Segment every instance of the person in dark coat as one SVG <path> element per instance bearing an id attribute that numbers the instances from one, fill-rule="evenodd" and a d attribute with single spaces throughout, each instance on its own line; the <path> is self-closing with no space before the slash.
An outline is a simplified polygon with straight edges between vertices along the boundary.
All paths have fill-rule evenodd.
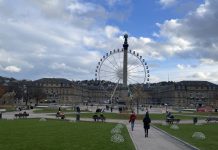
<path id="1" fill-rule="evenodd" d="M 149 114 L 147 111 L 143 120 L 145 133 L 145 137 L 148 137 L 148 131 L 150 128 L 151 118 L 150 120 Z"/>
<path id="2" fill-rule="evenodd" d="M 76 108 L 77 113 L 80 113 L 80 107 L 78 105 Z"/>

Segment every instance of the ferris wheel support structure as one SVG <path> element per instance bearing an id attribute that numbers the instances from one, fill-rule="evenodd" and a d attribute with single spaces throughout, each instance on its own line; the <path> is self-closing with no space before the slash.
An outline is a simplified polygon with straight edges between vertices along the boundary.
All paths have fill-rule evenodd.
<path id="1" fill-rule="evenodd" d="M 119 79 L 113 91 L 113 93 L 112 93 L 110 98 L 111 106 L 113 105 L 113 98 L 117 88 L 119 84 L 119 80 L 120 81 Z"/>

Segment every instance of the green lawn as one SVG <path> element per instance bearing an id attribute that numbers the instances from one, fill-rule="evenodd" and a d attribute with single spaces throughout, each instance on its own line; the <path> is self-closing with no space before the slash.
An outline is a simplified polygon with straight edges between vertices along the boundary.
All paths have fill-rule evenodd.
<path id="1" fill-rule="evenodd" d="M 5 109 L 5 112 L 9 112 L 17 110 L 14 108 L 16 107 L 10 106 L 0 106 L 0 109 Z"/>
<path id="2" fill-rule="evenodd" d="M 192 120 L 194 116 L 198 118 L 199 119 L 205 119 L 208 117 L 197 115 L 181 114 L 181 113 L 179 114 L 174 114 L 175 118 L 178 118 L 184 120 Z"/>
<path id="3" fill-rule="evenodd" d="M 74 150 L 72 149 L 79 150 L 95 150 L 99 149 L 106 150 L 116 149 L 123 150 L 134 150 L 134 146 L 129 136 L 128 132 L 126 128 L 122 129 L 122 134 L 125 140 L 123 143 L 113 143 L 110 141 L 111 135 L 110 131 L 114 128 L 116 124 L 95 122 L 96 123 L 84 122 L 75 122 L 75 123 L 64 121 L 53 120 L 49 120 L 45 122 L 41 122 L 37 119 L 38 120 L 29 119 L 25 120 L 26 119 L 21 119 L 17 120 L 0 120 L 0 149 L 5 150 L 40 150 L 38 149 L 45 150 Z"/>
<path id="4" fill-rule="evenodd" d="M 218 124 L 214 124 L 196 125 L 191 124 L 181 125 L 182 124 L 178 125 L 180 129 L 178 130 L 174 130 L 170 129 L 170 126 L 154 125 L 156 126 L 175 136 L 180 138 L 189 143 L 201 149 L 202 150 L 217 150 L 218 144 Z M 194 132 L 202 132 L 205 134 L 206 138 L 205 140 L 197 140 L 192 138 L 192 136 Z"/>
<path id="5" fill-rule="evenodd" d="M 218 113 L 216 112 L 193 112 L 195 113 L 190 113 L 190 115 L 194 115 L 205 116 L 218 116 Z M 183 112 L 183 114 L 184 114 L 184 113 Z"/>

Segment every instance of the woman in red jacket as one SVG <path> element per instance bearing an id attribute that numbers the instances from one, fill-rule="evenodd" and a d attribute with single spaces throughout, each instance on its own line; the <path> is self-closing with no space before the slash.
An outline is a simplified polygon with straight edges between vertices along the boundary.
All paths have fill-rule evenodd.
<path id="1" fill-rule="evenodd" d="M 134 126 L 134 124 L 136 117 L 135 113 L 132 111 L 132 114 L 130 116 L 129 123 L 131 123 L 131 128 L 133 132 Z"/>

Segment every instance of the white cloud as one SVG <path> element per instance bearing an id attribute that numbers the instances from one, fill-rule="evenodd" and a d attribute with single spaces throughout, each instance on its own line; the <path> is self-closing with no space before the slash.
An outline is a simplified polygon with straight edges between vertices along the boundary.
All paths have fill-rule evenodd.
<path id="1" fill-rule="evenodd" d="M 177 0 L 161 0 L 158 2 L 162 5 L 164 6 L 162 7 L 168 7 L 173 5 L 173 3 L 174 5 Z"/>
<path id="2" fill-rule="evenodd" d="M 10 0 L 3 4 L 5 9 L 0 9 L 0 59 L 0 65 L 5 66 L 11 66 L 15 64 L 21 68 L 20 73 L 20 77 L 33 79 L 52 76 L 63 77 L 71 79 L 94 79 L 95 68 L 97 63 L 103 55 L 113 49 L 122 48 L 123 40 L 122 34 L 125 33 L 119 28 L 105 23 L 109 16 L 111 18 L 117 10 L 111 12 L 106 10 L 102 5 L 85 1 L 75 0 L 65 0 L 64 2 L 61 0 L 50 1 L 38 0 L 31 0 L 27 2 L 14 3 L 9 3 Z M 130 49 L 135 50 L 148 60 L 151 59 L 163 59 L 161 45 L 149 38 L 145 37 L 139 37 L 129 36 Z M 116 4 L 124 2 L 125 3 L 131 2 L 117 1 Z"/>
<path id="3" fill-rule="evenodd" d="M 120 1 L 123 1 L 121 0 L 107 0 L 108 4 L 111 5 L 111 6 Z"/>
<path id="4" fill-rule="evenodd" d="M 217 62 L 212 59 L 203 58 L 201 60 L 200 58 L 200 62 L 203 64 L 210 65 L 218 65 L 218 62 Z"/>
<path id="5" fill-rule="evenodd" d="M 175 68 L 168 68 L 167 71 L 168 72 L 170 76 L 170 80 L 174 81 L 189 80 L 202 80 L 211 82 L 218 83 L 218 77 L 217 79 L 218 71 L 216 68 L 218 68 L 218 63 L 214 63 L 211 65 L 209 65 L 205 63 L 199 63 L 198 65 L 182 64 L 177 64 L 177 67 Z"/>
<path id="6" fill-rule="evenodd" d="M 178 19 L 170 19 L 172 20 L 167 20 L 163 23 L 165 24 L 156 23 L 157 26 L 161 29 L 160 31 L 160 35 L 164 36 L 171 37 L 175 35 L 179 34 L 180 31 L 177 29 L 180 29 L 182 24 L 180 23 Z"/>
<path id="7" fill-rule="evenodd" d="M 94 5 L 90 3 L 83 4 L 78 2 L 79 1 L 72 1 L 72 2 L 67 8 L 72 12 L 70 13 L 74 13 L 83 14 L 94 10 L 96 8 L 93 7 Z"/>
<path id="8" fill-rule="evenodd" d="M 150 78 L 151 83 L 156 83 L 161 81 L 163 79 L 160 79 L 160 77 L 154 75 L 153 74 Z"/>
<path id="9" fill-rule="evenodd" d="M 51 66 L 52 69 L 57 70 L 68 70 L 71 68 L 64 63 L 53 63 Z"/>
<path id="10" fill-rule="evenodd" d="M 161 36 L 155 32 L 152 34 L 152 36 L 160 38 L 159 37 Z"/>
<path id="11" fill-rule="evenodd" d="M 117 4 L 121 5 L 125 4 L 129 4 L 132 0 L 106 0 L 107 3 L 111 6 L 117 5 Z"/>
<path id="12" fill-rule="evenodd" d="M 162 51 L 162 45 L 160 45 L 156 42 L 150 38 L 141 37 L 137 38 L 138 37 L 131 37 L 130 35 L 129 39 L 129 43 L 131 43 L 129 48 L 136 51 L 141 55 L 147 58 L 148 59 L 157 59 L 159 60 L 164 58 L 161 51 Z"/>
<path id="13" fill-rule="evenodd" d="M 178 68 L 182 70 L 184 69 L 184 65 L 180 64 L 178 64 L 177 67 Z"/>
<path id="14" fill-rule="evenodd" d="M 114 49 L 122 48 L 124 31 L 118 27 L 107 24 L 107 20 L 119 16 L 118 10 L 114 10 L 117 4 L 127 3 L 122 0 L 109 0 L 108 4 L 114 8 L 110 7 L 110 11 L 99 3 L 93 3 L 89 1 L 71 0 L 48 0 L 49 1 L 40 0 L 18 1 L 8 0 L 2 2 L 0 6 L 0 69 L 5 71 L 7 65 L 7 71 L 19 72 L 20 76 L 24 78 L 34 79 L 49 76 L 63 77 L 71 79 L 93 79 L 96 65 L 100 58 L 107 52 Z M 199 78 L 206 79 L 210 81 L 216 81 L 217 71 L 213 68 L 218 68 L 217 59 L 218 61 L 218 30 L 216 30 L 218 25 L 217 16 L 217 12 L 218 2 L 214 0 L 206 0 L 206 2 L 200 6 L 194 11 L 187 15 L 182 19 L 170 19 L 156 25 L 160 28 L 160 32 L 155 32 L 153 35 L 157 41 L 148 37 L 136 37 L 130 33 L 129 40 L 129 49 L 135 50 L 141 54 L 147 61 L 159 61 L 163 63 L 176 55 L 181 59 L 193 58 L 200 61 L 197 67 L 180 63 L 175 64 L 173 69 L 169 70 L 175 76 L 175 80 L 184 80 L 188 78 L 192 79 Z M 151 83 L 165 79 L 167 80 L 167 75 L 163 78 L 163 74 L 167 72 L 165 70 L 158 75 L 151 71 Z M 162 1 L 163 5 L 170 6 L 174 1 Z M 193 75 L 198 72 L 202 72 L 203 69 L 205 72 Z M 167 68 L 154 68 L 162 70 Z M 208 69 L 208 64 L 213 64 Z M 5 75 L 11 76 L 11 74 L 3 74 Z"/>
<path id="15" fill-rule="evenodd" d="M 105 32 L 107 37 L 110 38 L 117 36 L 119 33 L 120 35 L 120 30 L 116 27 L 110 26 L 106 26 L 105 28 Z"/>
<path id="16" fill-rule="evenodd" d="M 97 4 L 87 2 L 83 2 L 75 0 L 71 1 L 53 0 L 46 1 L 42 0 L 33 0 L 26 2 L 15 3 L 17 2 L 8 1 L 3 3 L 3 9 L 0 9 L 0 45 L 1 49 L 0 58 L 0 62 L 1 66 L 13 66 L 14 63 L 22 67 L 22 77 L 33 79 L 38 77 L 51 76 L 60 76 L 72 79 L 89 79 L 94 78 L 94 70 L 97 62 L 103 54 L 101 53 L 112 49 L 111 42 L 115 49 L 117 45 L 121 46 L 119 37 L 115 37 L 120 30 L 116 27 L 104 25 L 105 20 L 110 14 L 101 6 Z M 21 71 L 21 69 L 14 67 L 8 67 L 2 69 L 12 72 Z"/>
<path id="17" fill-rule="evenodd" d="M 181 64 L 177 64 L 177 68 L 181 70 L 188 69 L 190 69 L 192 66 L 188 64 L 189 65 Z"/>
<path id="18" fill-rule="evenodd" d="M 195 73 L 191 76 L 194 78 L 198 80 L 207 80 L 210 73 L 200 72 L 196 72 L 198 73 Z"/>
<path id="19" fill-rule="evenodd" d="M 93 71 L 95 70 L 89 66 L 95 66 L 96 63 L 103 50 L 101 46 L 102 39 L 106 40 L 107 38 L 104 24 L 101 24 L 107 16 L 103 7 L 97 4 L 77 1 L 75 0 L 71 1 L 65 0 L 65 2 L 58 0 L 53 1 L 53 0 L 46 1 L 42 0 L 31 0 L 27 2 L 20 1 L 19 3 L 14 1 L 10 3 L 9 1 L 3 3 L 4 9 L 0 9 L 0 66 L 12 66 L 16 64 L 22 68 L 22 73 L 23 78 L 27 78 L 34 79 L 40 77 L 47 76 L 60 75 L 67 78 L 76 78 L 79 70 L 81 71 L 80 79 L 87 79 L 94 78 L 94 75 L 87 75 L 87 72 Z M 19 72 L 21 69 L 17 67 L 9 67 L 5 70 L 10 71 Z M 79 11 L 79 9 L 84 9 L 78 15 L 75 11 Z M 89 39 L 94 39 L 99 42 L 96 44 L 91 40 Z M 73 2 L 78 7 L 72 8 Z M 65 70 L 60 73 L 58 69 Z M 98 20 L 96 20 L 96 15 L 98 15 Z M 84 40 L 87 45 L 84 45 Z"/>
<path id="20" fill-rule="evenodd" d="M 85 37 L 87 36 L 83 37 L 83 41 L 86 46 L 88 46 L 92 47 L 96 46 L 96 40 L 92 37 Z"/>
<path id="21" fill-rule="evenodd" d="M 207 6 L 210 4 L 209 1 L 205 1 L 205 4 L 201 4 L 197 9 L 195 13 L 196 13 L 197 16 L 204 17 L 204 16 L 207 12 L 208 11 Z"/>
<path id="22" fill-rule="evenodd" d="M 214 0 L 205 0 L 205 3 L 200 5 L 196 10 L 190 13 L 185 18 L 181 19 L 175 19 L 167 20 L 162 24 L 156 23 L 160 28 L 159 34 L 161 38 L 165 38 L 166 44 L 170 45 L 171 49 L 168 52 L 175 55 L 176 54 L 182 57 L 190 58 L 203 59 L 201 58 L 208 59 L 218 60 L 218 32 L 217 28 L 218 24 L 217 15 L 218 11 L 217 9 L 218 5 L 218 1 Z"/>
<path id="23" fill-rule="evenodd" d="M 21 68 L 14 66 L 8 66 L 3 69 L 3 70 L 9 72 L 11 72 L 14 73 L 12 72 L 16 73 L 21 71 Z"/>

